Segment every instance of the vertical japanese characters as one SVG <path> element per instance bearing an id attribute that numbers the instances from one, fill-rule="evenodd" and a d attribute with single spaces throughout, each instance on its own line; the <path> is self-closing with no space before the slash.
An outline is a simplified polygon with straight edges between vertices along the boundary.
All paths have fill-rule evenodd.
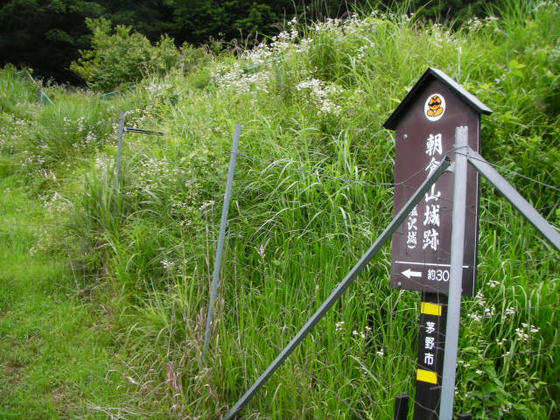
<path id="1" fill-rule="evenodd" d="M 407 248 L 414 249 L 418 246 L 419 226 L 421 229 L 421 246 L 423 250 L 430 249 L 437 252 L 439 245 L 440 209 L 439 200 L 441 196 L 441 192 L 437 187 L 437 181 L 426 195 L 423 202 L 420 206 L 422 211 L 422 216 L 419 220 L 418 206 L 416 206 L 407 218 Z M 442 144 L 442 133 L 429 135 L 425 142 L 426 146 L 425 153 L 430 157 L 430 161 L 425 168 L 426 172 L 431 173 L 438 165 L 443 155 Z"/>
<path id="2" fill-rule="evenodd" d="M 424 350 L 423 355 L 424 365 L 427 367 L 433 367 L 435 360 L 435 355 L 433 351 L 435 347 L 435 338 L 434 334 L 436 330 L 436 323 L 433 321 L 427 321 L 425 327 L 425 333 L 423 346 Z"/>

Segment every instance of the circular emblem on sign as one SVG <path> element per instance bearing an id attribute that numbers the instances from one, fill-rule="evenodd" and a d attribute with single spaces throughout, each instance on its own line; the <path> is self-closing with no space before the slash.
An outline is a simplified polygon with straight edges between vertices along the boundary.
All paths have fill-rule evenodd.
<path id="1" fill-rule="evenodd" d="M 440 119 L 443 115 L 445 113 L 446 105 L 444 97 L 438 93 L 430 94 L 425 103 L 424 110 L 426 118 L 431 121 L 436 121 Z"/>

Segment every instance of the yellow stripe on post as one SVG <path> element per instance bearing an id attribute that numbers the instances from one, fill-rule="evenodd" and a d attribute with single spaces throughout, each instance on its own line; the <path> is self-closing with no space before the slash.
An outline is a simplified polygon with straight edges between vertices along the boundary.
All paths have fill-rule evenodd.
<path id="1" fill-rule="evenodd" d="M 421 313 L 424 314 L 430 315 L 441 316 L 442 314 L 442 306 L 443 305 L 426 302 L 421 302 Z"/>
<path id="2" fill-rule="evenodd" d="M 438 381 L 437 375 L 436 372 L 421 369 L 417 369 L 417 376 L 416 380 L 419 381 L 425 382 L 437 385 Z"/>

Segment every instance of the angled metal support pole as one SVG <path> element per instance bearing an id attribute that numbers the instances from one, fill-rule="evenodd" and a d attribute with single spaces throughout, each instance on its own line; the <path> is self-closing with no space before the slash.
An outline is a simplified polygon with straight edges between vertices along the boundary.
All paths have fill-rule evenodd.
<path id="1" fill-rule="evenodd" d="M 241 124 L 236 124 L 227 178 L 226 189 L 224 198 L 218 242 L 214 264 L 213 277 L 210 290 L 210 297 L 207 315 L 206 329 L 204 339 L 203 353 L 205 356 L 208 350 L 213 326 L 215 303 L 217 296 L 220 279 L 220 275 L 223 251 L 227 226 L 228 216 L 233 187 L 233 182 L 240 135 L 241 131 Z"/>
<path id="2" fill-rule="evenodd" d="M 359 274 L 398 228 L 419 201 L 423 198 L 425 194 L 450 165 L 450 159 L 446 156 L 436 169 L 433 171 L 393 219 L 392 221 L 355 265 L 333 291 L 327 299 L 306 323 L 295 336 L 261 375 L 244 395 L 236 403 L 225 416 L 226 420 L 235 418 L 239 412 L 249 401 L 260 388 L 266 383 L 269 378 L 275 371 L 287 358 L 334 304 Z"/>
<path id="3" fill-rule="evenodd" d="M 124 127 L 124 132 L 136 133 L 140 134 L 155 135 L 163 136 L 165 133 L 157 131 L 149 130 L 145 130 L 137 128 L 128 127 Z"/>
<path id="4" fill-rule="evenodd" d="M 560 252 L 560 233 L 539 214 L 532 205 L 527 202 L 506 179 L 501 176 L 480 154 L 472 150 L 468 150 L 468 162 L 502 193 L 512 204 L 518 210 L 557 248 Z"/>
<path id="5" fill-rule="evenodd" d="M 43 89 L 40 89 L 39 94 L 39 102 L 43 104 L 47 104 L 54 105 L 54 103 L 48 95 Z"/>
<path id="6" fill-rule="evenodd" d="M 439 415 L 439 420 L 451 420 L 453 415 L 453 408 L 457 355 L 459 333 L 463 270 L 466 203 L 467 179 L 467 161 L 466 154 L 468 146 L 468 126 L 456 127 L 455 138 L 455 156 L 453 201 L 450 268 L 450 276 L 448 298 L 447 317 L 443 367 L 441 401 Z"/>

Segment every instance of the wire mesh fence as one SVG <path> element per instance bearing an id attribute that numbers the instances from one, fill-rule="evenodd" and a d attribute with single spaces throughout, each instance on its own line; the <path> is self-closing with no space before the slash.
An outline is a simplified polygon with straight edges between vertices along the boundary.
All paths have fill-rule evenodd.
<path id="1" fill-rule="evenodd" d="M 378 233 L 384 229 L 392 214 L 392 190 L 396 185 L 409 186 L 406 180 L 399 183 L 370 181 L 366 170 L 358 170 L 350 176 L 334 176 L 319 165 L 282 159 L 269 161 L 243 150 L 238 153 L 240 159 L 229 231 L 229 244 L 224 263 L 227 273 L 218 332 L 222 334 L 236 334 L 243 343 L 245 334 L 257 337 L 253 342 L 262 342 L 263 346 L 236 353 L 238 368 L 245 371 L 233 394 L 247 387 L 326 297 L 339 279 Z M 294 402 L 280 401 L 280 406 L 293 410 L 293 404 L 305 404 L 306 397 L 325 393 L 324 407 L 309 407 L 309 412 L 349 418 L 392 418 L 395 397 L 405 392 L 413 395 L 415 370 L 418 366 L 416 348 L 420 304 L 418 295 L 389 289 L 387 252 L 383 252 L 365 272 L 364 277 L 315 330 L 287 366 L 294 374 L 284 374 L 267 386 L 268 391 L 261 397 L 261 407 L 276 404 L 275 391 L 283 386 L 292 386 L 302 395 L 294 397 Z M 490 255 L 481 252 L 478 287 L 487 297 L 500 292 L 507 303 L 501 310 L 486 311 L 488 302 L 479 296 L 465 302 L 461 329 L 468 332 L 459 355 L 459 383 L 464 382 L 464 395 L 500 406 L 495 400 L 503 394 L 558 392 L 553 371 L 547 378 L 523 383 L 521 389 L 502 389 L 485 395 L 484 384 L 493 373 L 504 382 L 512 372 L 495 362 L 530 357 L 529 369 L 546 357 L 548 362 L 554 364 L 557 358 L 557 338 L 551 332 L 555 327 L 548 325 L 550 312 L 560 305 L 557 297 L 558 259 L 538 243 L 534 252 L 495 263 L 504 253 L 499 249 L 489 249 Z M 535 297 L 521 298 L 516 294 L 517 282 L 501 279 L 498 285 L 493 286 L 494 279 L 505 270 L 525 272 L 523 279 L 536 276 L 543 265 L 555 274 L 547 282 L 549 289 L 542 302 Z M 501 214 L 492 214 L 483 204 L 481 222 L 483 233 L 505 223 Z M 500 321 L 506 314 L 513 327 L 498 335 L 486 322 Z M 208 230 L 206 250 L 211 248 L 216 239 L 214 215 L 206 220 Z M 554 186 L 510 170 L 512 177 L 519 176 L 552 192 L 560 190 Z M 552 214 L 559 206 L 552 204 L 539 209 Z M 1 224 L 0 234 L 13 229 L 13 225 Z M 513 349 L 502 344 L 504 339 L 516 345 Z M 538 282 L 533 278 L 524 283 L 527 287 Z M 212 257 L 205 255 L 209 272 Z M 498 244 L 504 246 L 508 241 L 499 239 Z M 481 362 L 494 362 L 489 368 Z M 441 198 L 450 207 L 452 201 Z M 473 214 L 477 209 L 467 208 Z"/>
<path id="2" fill-rule="evenodd" d="M 338 367 L 333 364 L 325 363 L 317 370 L 318 352 L 301 350 L 291 369 L 299 368 L 308 375 L 308 380 L 323 388 L 346 410 L 346 415 L 356 418 L 392 418 L 394 397 L 413 390 L 415 368 L 419 367 L 415 353 L 416 329 L 423 326 L 418 324 L 419 308 L 418 298 L 410 298 L 398 293 L 405 303 L 396 308 L 388 289 L 383 281 L 387 282 L 387 262 L 379 261 L 380 268 L 370 269 L 367 276 L 373 271 L 381 277 L 376 290 L 383 298 L 380 303 L 358 302 L 363 296 L 370 297 L 372 293 L 360 296 L 364 288 L 364 282 L 359 283 L 357 291 L 351 293 L 340 306 L 345 308 L 355 304 L 369 314 L 361 328 L 351 328 L 345 333 L 354 341 L 340 354 L 336 342 L 340 340 L 340 333 L 348 328 L 345 320 L 338 320 L 334 314 L 312 333 L 313 349 L 322 334 L 325 348 L 337 355 L 341 354 L 350 366 Z M 239 202 L 243 202 L 242 194 L 256 192 L 260 180 L 278 196 L 298 183 L 304 185 L 303 189 L 312 186 L 318 188 L 325 183 L 339 183 L 335 191 L 342 191 L 353 186 L 365 187 L 374 195 L 383 190 L 387 193 L 398 184 L 387 182 L 369 182 L 363 173 L 355 173 L 357 179 L 330 175 L 291 161 L 270 161 L 254 156 L 243 150 L 238 153 L 245 162 L 240 169 L 259 175 L 259 180 L 236 186 Z M 479 294 L 464 304 L 465 308 L 461 323 L 461 330 L 470 331 L 483 320 L 495 320 L 506 313 L 517 315 L 516 326 L 530 325 L 532 313 L 557 307 L 560 303 L 557 299 L 545 304 L 531 304 L 531 300 L 519 303 L 512 299 L 516 307 L 508 306 L 500 313 L 485 311 L 483 293 L 491 293 L 494 288 L 492 276 L 505 266 L 514 271 L 523 265 L 531 264 L 530 272 L 537 272 L 542 264 L 551 264 L 557 269 L 557 258 L 550 256 L 505 261 L 495 269 L 489 256 L 488 260 L 483 253 L 480 259 Z M 531 355 L 538 358 L 555 356 L 555 338 L 543 337 L 534 341 L 525 337 L 519 329 L 511 329 L 508 337 L 501 336 L 494 340 L 510 340 L 520 347 L 537 346 L 515 351 L 505 351 L 495 356 L 479 356 L 498 352 L 500 345 L 489 345 L 490 338 L 479 331 L 476 350 L 466 343 L 471 337 L 470 332 L 462 342 L 464 348 L 459 355 L 459 381 L 470 377 L 473 370 L 478 378 L 466 380 L 463 387 L 469 395 L 484 395 L 484 383 L 491 369 L 469 369 L 473 358 L 478 364 Z M 255 278 L 263 279 L 271 276 L 270 265 L 266 262 L 269 252 L 270 238 L 280 235 L 284 243 L 289 243 L 292 250 L 297 249 L 296 240 L 307 246 L 312 223 L 292 229 L 284 229 L 285 225 L 267 220 L 255 223 L 254 233 L 248 235 L 241 205 L 237 203 L 237 211 L 230 221 L 230 247 L 237 247 L 241 243 L 263 262 L 251 268 Z M 304 311 L 299 320 L 305 320 L 321 301 L 314 289 L 289 285 L 285 279 L 275 279 L 275 294 L 279 290 L 290 299 L 280 301 L 269 299 L 268 304 L 279 314 Z M 309 261 L 302 263 L 292 254 L 288 258 L 315 281 L 307 282 L 300 277 L 300 286 L 306 283 L 317 285 L 329 274 Z M 260 331 L 268 346 L 279 351 L 283 348 L 274 342 L 283 343 L 292 336 L 297 326 L 295 319 L 292 325 L 285 327 L 269 336 Z M 391 333 L 405 339 L 406 345 L 396 345 L 381 334 L 382 339 L 376 333 L 388 325 L 392 325 Z M 372 366 L 395 366 L 398 359 L 404 363 L 400 368 L 385 375 L 372 372 Z M 361 221 L 374 213 L 364 208 L 348 209 L 345 220 L 359 215 Z M 490 229 L 493 224 L 504 224 L 503 218 L 498 215 L 479 218 L 481 225 Z M 545 387 L 537 387 L 528 382 L 522 389 L 514 390 L 510 394 L 535 391 L 542 393 L 546 387 L 553 387 L 555 383 L 545 383 Z M 512 176 L 519 176 L 555 192 L 558 188 L 510 170 Z M 378 393 L 380 386 L 390 389 L 390 396 L 380 401 L 370 396 Z M 514 282 L 501 282 L 500 290 L 507 294 L 518 287 Z M 508 373 L 494 363 L 490 368 L 506 381 Z M 383 314 L 386 322 L 372 322 L 371 313 Z M 340 236 L 349 240 L 356 227 L 342 223 L 350 231 Z M 262 208 L 265 204 L 249 200 L 251 210 Z M 367 226 L 371 233 L 384 227 L 383 223 Z M 385 202 L 381 209 L 386 211 L 385 220 L 389 218 L 391 205 Z M 481 316 L 468 317 L 469 312 L 477 309 L 481 306 Z M 496 406 L 495 396 L 491 393 L 483 398 Z M 321 217 L 310 213 L 308 219 L 312 222 Z M 554 210 L 558 205 L 550 205 L 539 210 Z M 260 321 L 274 325 L 276 320 L 264 319 Z M 250 289 L 252 293 L 257 293 L 261 284 Z M 328 384 L 324 377 L 338 379 Z M 363 236 L 358 243 L 364 245 L 367 239 Z M 329 248 L 329 240 L 324 240 L 324 247 Z M 305 246 L 307 252 L 312 252 L 313 247 Z M 378 213 L 371 220 L 379 220 Z M 271 180 L 266 177 L 270 174 L 274 174 Z M 370 397 L 363 396 L 365 389 Z M 419 402 L 412 399 L 413 403 L 421 406 Z M 247 383 L 251 384 L 251 378 L 246 378 Z M 324 238 L 329 233 L 322 231 Z M 279 185 L 271 185 L 275 180 Z M 270 294 L 271 299 L 278 295 Z M 484 332 L 493 330 L 487 327 Z M 502 169 L 498 164 L 492 166 Z M 476 212 L 474 208 L 466 210 Z"/>

